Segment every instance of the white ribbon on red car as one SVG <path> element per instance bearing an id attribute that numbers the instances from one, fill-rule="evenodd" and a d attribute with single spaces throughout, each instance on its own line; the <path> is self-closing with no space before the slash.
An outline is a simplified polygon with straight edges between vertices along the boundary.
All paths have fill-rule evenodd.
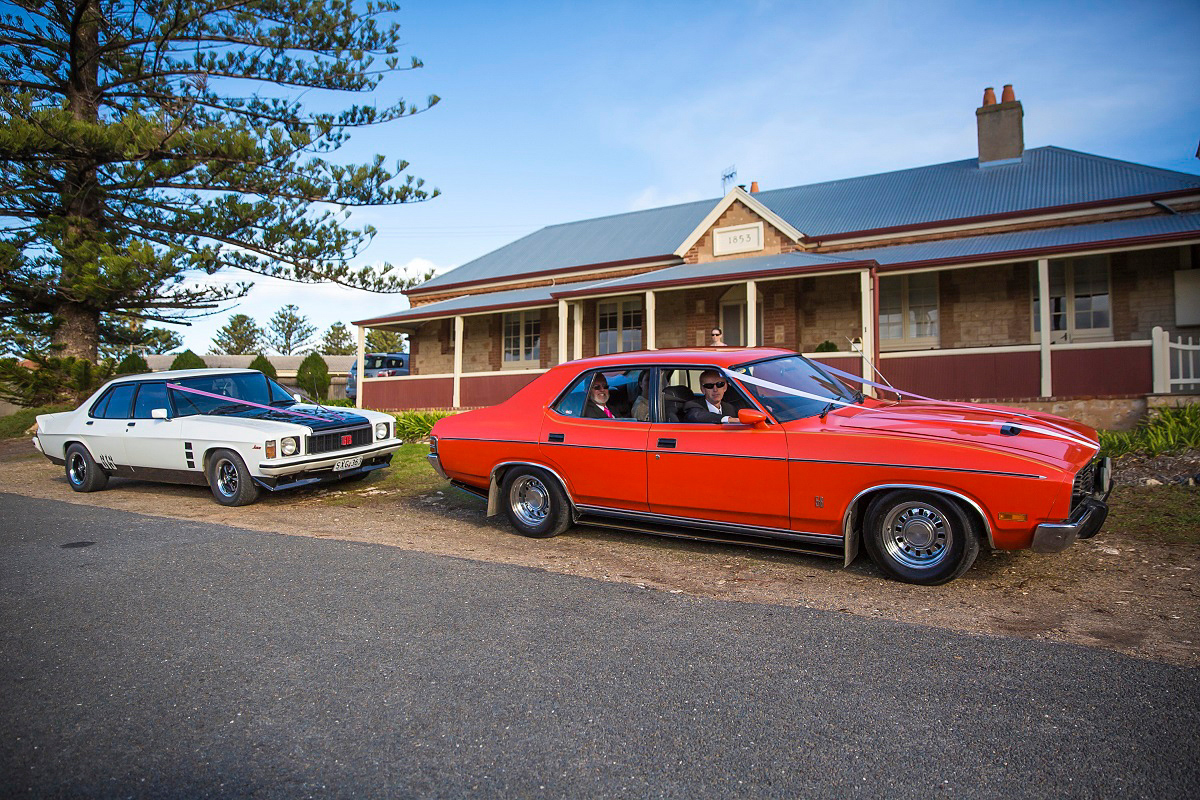
<path id="1" fill-rule="evenodd" d="M 893 393 L 901 397 L 909 397 L 936 405 L 959 408 L 995 414 L 995 410 L 985 405 L 935 399 L 914 393 L 897 389 L 889 385 L 880 384 L 821 363 L 822 369 L 837 376 Z M 1056 423 L 1014 410 L 1004 412 L 1023 419 L 1031 420 L 1035 425 L 1049 427 L 1070 438 L 1092 447 L 1099 447 L 1099 443 L 1086 438 L 1078 432 Z M 1027 429 L 1033 430 L 1026 424 Z"/>
<path id="2" fill-rule="evenodd" d="M 865 412 L 888 413 L 891 408 L 873 408 L 850 401 L 815 394 L 762 379 L 748 374 L 726 370 L 725 374 L 731 379 L 768 389 L 783 394 L 806 398 L 827 404 L 844 407 L 856 407 Z M 1053 438 L 1057 438 L 1099 450 L 1098 443 L 1087 439 L 1076 433 L 1055 424 L 1017 413 L 1012 415 L 1031 422 L 1021 422 L 1021 429 Z M 984 406 L 941 401 L 897 390 L 868 381 L 856 376 L 830 369 L 829 371 L 845 375 L 854 381 L 922 399 L 935 405 L 964 408 L 992 413 L 996 412 Z M 1002 429 L 1012 423 L 993 420 L 976 420 L 963 418 L 954 422 Z M 914 414 L 905 418 L 924 421 L 945 422 L 944 418 Z"/>

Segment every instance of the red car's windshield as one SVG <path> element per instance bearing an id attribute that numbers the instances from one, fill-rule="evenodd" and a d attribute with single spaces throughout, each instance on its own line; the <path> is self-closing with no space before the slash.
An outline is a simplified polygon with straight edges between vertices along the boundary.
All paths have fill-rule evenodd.
<path id="1" fill-rule="evenodd" d="M 767 386 L 742 380 L 743 385 L 781 422 L 817 415 L 830 408 L 830 401 L 837 401 L 833 406 L 861 401 L 861 395 L 827 372 L 818 364 L 800 356 L 786 356 L 734 367 L 732 371 L 775 385 Z"/>

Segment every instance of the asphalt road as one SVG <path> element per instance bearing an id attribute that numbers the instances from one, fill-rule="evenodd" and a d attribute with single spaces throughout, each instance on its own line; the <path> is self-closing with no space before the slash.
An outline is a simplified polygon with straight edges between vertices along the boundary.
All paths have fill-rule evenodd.
<path id="1" fill-rule="evenodd" d="M 0 797 L 680 797 L 1183 797 L 1200 795 L 1200 672 L 1075 646 L 967 635 L 812 610 L 713 601 L 507 566 L 345 542 L 276 535 L 0 494 Z"/>

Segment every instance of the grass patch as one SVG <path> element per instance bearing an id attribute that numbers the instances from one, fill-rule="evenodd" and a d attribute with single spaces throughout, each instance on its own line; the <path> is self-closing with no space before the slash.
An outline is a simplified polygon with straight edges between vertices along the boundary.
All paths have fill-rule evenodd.
<path id="1" fill-rule="evenodd" d="M 1139 454 L 1151 456 L 1185 451 L 1191 449 L 1200 449 L 1200 404 L 1191 404 L 1175 408 L 1163 408 L 1148 415 L 1134 430 L 1125 432 L 1099 431 L 1101 454 L 1116 458 L 1127 454 Z"/>
<path id="2" fill-rule="evenodd" d="M 22 409 L 14 413 L 0 418 L 0 439 L 7 439 L 25 436 L 27 430 L 36 422 L 36 415 L 71 410 L 74 406 L 62 405 L 54 405 L 32 408 Z"/>
<path id="3" fill-rule="evenodd" d="M 428 444 L 424 442 L 410 442 L 403 445 L 394 453 L 390 467 L 376 472 L 364 482 L 336 485 L 341 491 L 325 500 L 329 505 L 360 505 L 389 502 L 435 496 L 438 491 L 443 492 L 441 508 L 479 508 L 484 504 L 481 499 L 451 486 L 449 482 L 441 478 L 427 461 Z M 362 494 L 358 490 L 383 490 L 383 494 Z"/>
<path id="4" fill-rule="evenodd" d="M 1200 493 L 1195 487 L 1181 486 L 1137 487 L 1117 486 L 1109 498 L 1110 514 L 1097 540 L 1110 535 L 1135 538 L 1169 544 L 1200 545 Z"/>

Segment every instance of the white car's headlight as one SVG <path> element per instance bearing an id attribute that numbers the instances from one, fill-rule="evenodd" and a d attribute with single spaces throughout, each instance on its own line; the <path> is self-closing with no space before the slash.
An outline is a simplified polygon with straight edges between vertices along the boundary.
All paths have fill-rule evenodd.
<path id="1" fill-rule="evenodd" d="M 389 438 L 389 423 L 385 422 L 380 422 L 375 424 L 375 440 L 381 440 Z"/>
<path id="2" fill-rule="evenodd" d="M 280 440 L 281 452 L 283 456 L 291 456 L 296 454 L 299 450 L 299 442 L 297 437 L 287 437 Z"/>

